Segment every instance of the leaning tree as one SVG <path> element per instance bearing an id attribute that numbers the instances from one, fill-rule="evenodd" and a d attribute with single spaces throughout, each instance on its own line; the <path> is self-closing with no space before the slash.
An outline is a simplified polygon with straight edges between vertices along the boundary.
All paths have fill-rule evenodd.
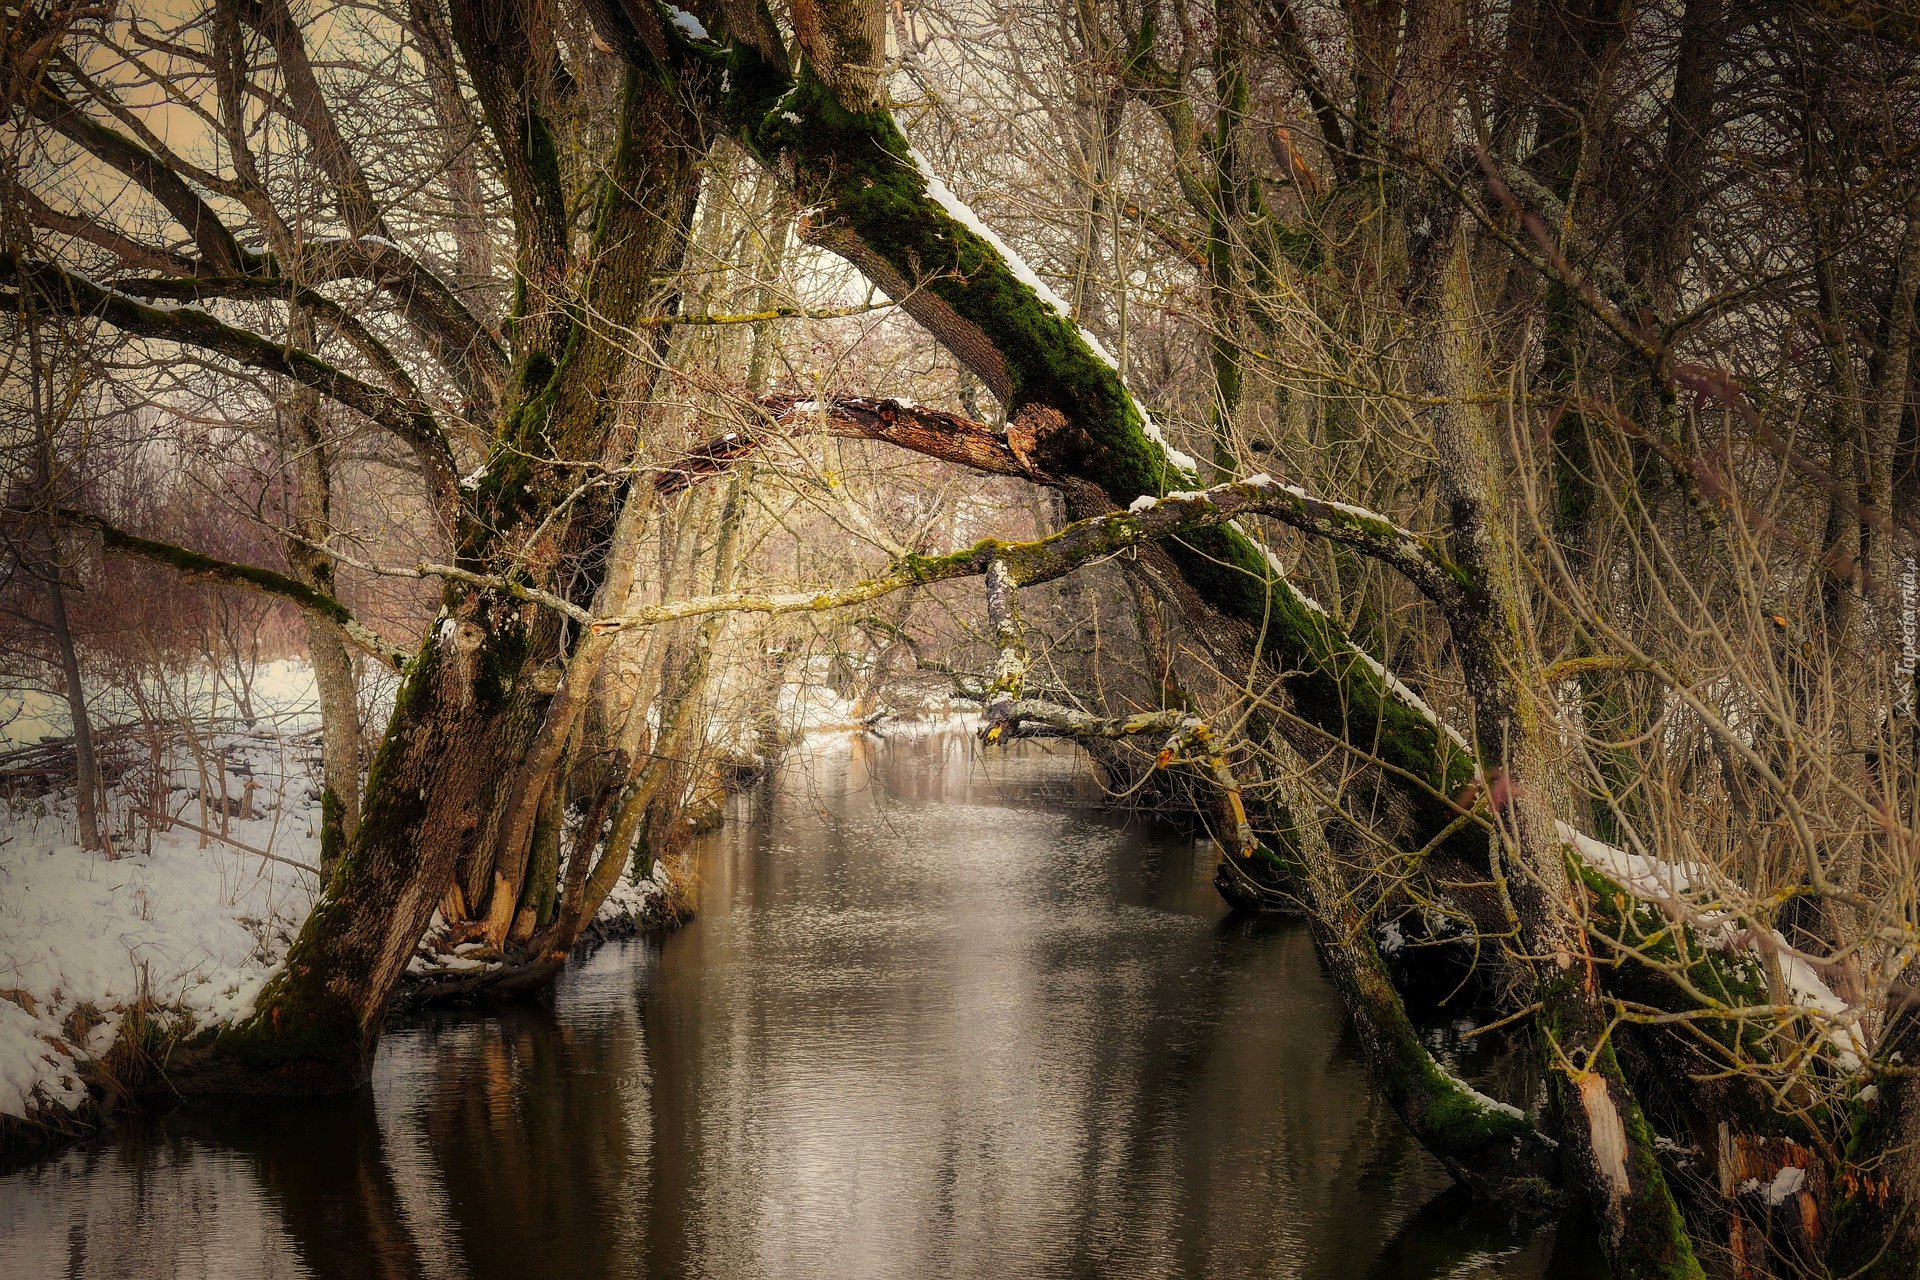
<path id="1" fill-rule="evenodd" d="M 986 732 L 1150 741 L 1157 762 L 1196 765 L 1238 895 L 1303 902 L 1383 1091 L 1423 1144 L 1477 1193 L 1539 1211 L 1559 1180 L 1590 1203 L 1618 1275 L 1694 1276 L 1711 1235 L 1748 1266 L 1771 1246 L 1914 1275 L 1917 1093 L 1906 965 L 1915 952 L 1912 667 L 1890 642 L 1916 529 L 1895 498 L 1911 465 L 1920 215 L 1910 149 L 1913 31 L 1898 14 L 1789 5 L 1742 13 L 1708 0 L 1653 7 L 1215 4 L 1207 22 L 1148 1 L 1072 11 L 1095 116 L 1110 134 L 1137 104 L 1163 129 L 1179 203 L 1134 214 L 1199 274 L 1211 377 L 1208 466 L 1175 450 L 1081 313 L 1059 299 L 937 176 L 889 108 L 886 6 L 795 0 L 787 26 L 755 3 L 413 4 L 365 36 L 403 38 L 467 227 L 405 247 L 365 160 L 382 97 L 339 102 L 286 0 L 220 0 L 191 47 L 150 36 L 131 66 L 167 54 L 195 70 L 152 80 L 204 129 L 218 166 L 178 152 L 92 70 L 88 10 L 11 8 L 4 95 L 15 130 L 47 138 L 142 192 L 146 222 L 84 213 L 31 164 L 10 176 L 9 308 L 87 322 L 286 386 L 303 491 L 285 574 L 217 559 L 72 509 L 57 518 L 119 552 L 284 596 L 308 613 L 317 671 L 358 647 L 401 669 L 397 703 L 364 782 L 344 755 L 327 766 L 338 859 L 316 911 L 248 1019 L 205 1031 L 173 1065 L 181 1087 L 320 1092 L 364 1080 L 393 988 L 436 907 L 468 916 L 548 976 L 624 859 L 659 779 L 627 760 L 591 807 L 559 908 L 522 915 L 556 870 L 541 852 L 600 670 L 623 632 L 702 616 L 818 612 L 978 576 L 997 653 Z M 1004 428 L 893 401 L 756 396 L 748 425 L 661 467 L 647 430 L 673 292 L 709 149 L 724 138 L 789 191 L 803 241 L 850 262 L 1002 403 Z M 1058 491 L 1068 523 L 1044 538 L 904 556 L 882 575 L 793 594 L 716 589 L 633 607 L 639 533 L 663 493 L 724 471 L 799 419 Z M 1423 1046 L 1375 939 L 1380 909 L 1443 924 L 1493 951 L 1539 1053 L 1550 1106 L 1529 1118 L 1454 1081 Z M 337 597 L 323 414 L 351 415 L 405 457 L 442 607 L 411 654 L 360 622 Z M 1029 695 L 1018 590 L 1118 556 L 1134 589 L 1167 706 L 1112 720 Z M 1378 461 L 1365 496 L 1248 472 L 1262 445 L 1283 458 L 1293 444 L 1400 442 L 1417 465 Z M 511 296 L 499 323 L 445 277 L 485 215 L 512 226 Z M 1432 638 L 1425 670 L 1394 675 L 1367 599 L 1392 601 Z M 1325 555 L 1392 575 L 1328 608 L 1297 583 Z M 1805 232 L 1781 233 L 1758 210 L 1788 155 Z M 297 197 L 261 174 L 267 136 L 311 170 Z M 1674 1150 L 1710 1150 L 1719 1185 L 1680 1192 Z M 1761 1173 L 1800 1218 L 1793 1231 L 1751 1210 Z M 461 132 L 480 138 L 494 192 L 466 169 Z M 894 52 L 936 78 L 900 13 Z M 1088 192 L 1119 212 L 1108 167 Z M 1764 339 L 1798 363 L 1751 358 Z M 76 270 L 81 247 L 114 272 Z"/>

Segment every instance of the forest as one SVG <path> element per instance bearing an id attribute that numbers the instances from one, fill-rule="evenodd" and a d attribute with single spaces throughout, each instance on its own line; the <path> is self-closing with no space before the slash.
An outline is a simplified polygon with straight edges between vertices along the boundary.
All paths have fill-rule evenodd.
<path id="1" fill-rule="evenodd" d="M 508 1036 L 435 1104 L 532 1108 L 583 1060 L 512 1040 L 515 1019 L 561 1016 L 592 976 L 643 971 L 649 1187 L 704 1185 L 713 1134 L 681 1129 L 712 1080 L 659 1066 L 703 999 L 675 983 L 848 984 L 799 1028 L 893 1044 L 886 1018 L 848 1013 L 912 967 L 836 968 L 897 934 L 987 957 L 1036 943 L 1117 860 L 1057 862 L 1081 842 L 1182 859 L 1183 911 L 1216 932 L 1220 981 L 1153 997 L 1238 1037 L 1328 1003 L 1314 1059 L 1351 1070 L 1369 1141 L 1500 1241 L 1558 1241 L 1542 1275 L 1713 1276 L 1920 1277 L 1920 21 L 1901 0 L 688 0 L 6 0 L 0 27 L 0 1178 L 0 1270 L 31 1276 L 67 1265 L 48 1174 L 141 1148 L 143 1125 L 294 1125 L 330 1106 L 379 1110 L 360 1145 L 256 1155 L 300 1246 L 284 1274 L 423 1274 L 433 1207 L 367 1210 L 399 1172 L 387 1100 L 436 1035 Z M 1080 1254 L 1010 1259 L 983 1233 L 918 1263 L 826 1250 L 811 1273 L 1322 1274 L 1280 1245 L 1256 1263 L 1126 1260 L 1104 1213 L 1157 1223 L 1152 1189 L 1001 1155 L 972 1172 L 984 1197 L 1086 1199 Z M 1320 1070 L 1251 1038 L 1201 1054 L 1113 994 L 1117 1066 L 1086 1066 L 1089 1109 L 1106 1071 L 1229 1087 L 1264 1125 Z M 1043 1010 L 1004 1050 L 1051 1064 L 1057 1035 L 1147 969 L 1170 922 L 1108 904 L 1114 963 L 1056 956 Z M 522 1135 L 462 1155 L 515 1204 L 616 1136 L 558 1101 Z M 756 950 L 820 823 L 847 863 L 813 962 Z M 896 781 L 931 741 L 973 773 L 966 808 Z M 1021 998 L 964 965 L 930 998 L 976 1005 L 984 1041 Z M 1222 1178 L 1212 1212 L 1284 1223 L 1288 1201 Z M 1050 760 L 1054 790 L 984 806 L 978 786 Z M 845 835 L 876 788 L 931 824 Z M 792 1205 L 728 1229 L 802 1241 L 814 1220 Z M 164 1252 L 66 1274 L 200 1274 Z M 1088 1116 L 1076 1142 L 1103 1152 L 1132 1126 Z M 682 1257 L 701 1274 L 807 1274 L 798 1270 Z M 1262 979 L 1292 938 L 1312 971 Z M 334 1193 L 359 1209 L 295 1225 Z M 612 1230 L 570 1202 L 567 1233 Z M 456 1275 L 495 1265 L 468 1237 Z M 729 964 L 687 968 L 729 938 Z"/>

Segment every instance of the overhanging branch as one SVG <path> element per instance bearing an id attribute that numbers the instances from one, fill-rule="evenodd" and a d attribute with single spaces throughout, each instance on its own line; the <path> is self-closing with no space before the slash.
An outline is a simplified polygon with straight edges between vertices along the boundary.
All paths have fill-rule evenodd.
<path id="1" fill-rule="evenodd" d="M 1051 477 L 985 424 L 938 409 L 891 400 L 860 397 L 832 397 L 817 400 L 790 394 L 771 394 L 751 402 L 761 419 L 702 444 L 662 470 L 653 483 L 663 496 L 682 491 L 700 479 L 721 472 L 783 433 L 799 433 L 812 426 L 839 437 L 879 440 L 981 472 L 1025 479 L 1038 483 L 1052 483 Z"/>
<path id="2" fill-rule="evenodd" d="M 419 460 L 437 508 L 449 512 L 457 501 L 456 470 L 449 445 L 430 409 L 421 400 L 403 398 L 360 380 L 305 351 L 224 322 L 196 307 L 153 307 L 50 263 L 32 261 L 11 253 L 0 255 L 0 268 L 33 290 L 40 305 L 74 317 L 96 317 L 137 336 L 170 341 L 221 355 L 241 365 L 291 378 L 366 416 L 407 444 Z"/>
<path id="3" fill-rule="evenodd" d="M 622 615 L 597 619 L 591 625 L 599 633 L 719 612 L 791 613 L 825 611 L 872 600 L 909 587 L 984 575 L 995 561 L 1001 562 L 1010 585 L 1018 587 L 1054 580 L 1080 567 L 1137 546 L 1224 525 L 1246 515 L 1268 515 L 1373 554 L 1407 573 L 1445 607 L 1455 607 L 1463 589 L 1454 569 L 1427 548 L 1421 539 L 1369 512 L 1322 502 L 1265 475 L 1200 491 L 1141 501 L 1132 509 L 1086 518 L 1041 539 L 1014 544 L 991 538 L 943 556 L 906 558 L 879 575 L 851 585 L 781 593 L 732 592 L 665 602 Z"/>
<path id="4" fill-rule="evenodd" d="M 209 298 L 237 298 L 288 302 L 304 307 L 353 346 L 385 378 L 395 394 L 409 400 L 420 400 L 418 385 L 397 358 L 361 322 L 338 303 L 318 291 L 280 277 L 240 276 L 198 276 L 183 278 L 164 277 L 115 279 L 106 287 L 136 297 L 196 301 Z"/>
<path id="5" fill-rule="evenodd" d="M 169 566 L 188 579 L 209 581 L 256 590 L 285 599 L 307 612 L 336 625 L 350 642 L 396 671 L 401 670 L 412 654 L 394 645 L 358 619 L 334 597 L 277 571 L 218 559 L 172 544 L 128 533 L 95 514 L 63 507 L 57 514 L 66 524 L 89 529 L 99 536 L 106 552 L 126 554 Z M 7 515 L 35 518 L 33 513 L 9 511 Z"/>

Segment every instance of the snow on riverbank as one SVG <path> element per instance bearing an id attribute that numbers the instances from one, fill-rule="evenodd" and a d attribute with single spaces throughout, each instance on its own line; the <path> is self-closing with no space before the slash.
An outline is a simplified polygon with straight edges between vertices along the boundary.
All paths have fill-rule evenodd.
<path id="1" fill-rule="evenodd" d="M 125 1009 L 143 994 L 206 1025 L 243 1013 L 280 961 L 311 907 L 316 877 L 219 845 L 199 850 L 196 835 L 178 828 L 155 838 L 152 854 L 136 853 L 112 862 L 70 844 L 52 849 L 14 840 L 0 849 L 0 996 L 0 1115 L 25 1116 L 31 1108 L 79 1106 L 86 1094 L 76 1060 L 97 1057 L 114 1041 Z M 264 836 L 267 823 L 233 823 L 235 836 Z M 105 1019 L 88 1031 L 93 1016 Z"/>
<path id="2" fill-rule="evenodd" d="M 168 1016 L 204 1026 L 243 1015 L 281 963 L 312 908 L 320 883 L 312 868 L 319 862 L 319 747 L 310 673 L 302 662 L 264 664 L 252 686 L 256 725 L 203 737 L 197 756 L 180 738 L 169 744 L 157 786 L 144 747 L 110 792 L 107 822 L 118 860 L 77 847 L 70 792 L 0 798 L 0 1118 L 56 1118 L 88 1104 L 87 1066 L 112 1046 L 128 1009 L 144 998 Z M 809 744 L 852 740 L 877 717 L 823 686 L 793 683 L 783 691 L 781 710 Z M 655 919 L 669 894 L 666 869 L 638 881 L 624 874 L 596 919 L 604 932 L 621 932 Z M 416 979 L 483 971 L 498 962 L 473 954 L 474 943 L 441 954 L 426 943 L 411 968 Z M 977 707 L 942 697 L 919 709 L 927 720 L 910 728 L 890 719 L 887 732 L 942 726 L 978 713 Z M 155 832 L 141 810 L 159 794 L 172 818 L 219 834 L 204 837 L 186 825 Z M 31 726 L 51 736 L 68 732 L 56 705 Z M 186 705 L 206 705 L 203 684 L 178 691 Z"/>
<path id="3" fill-rule="evenodd" d="M 244 1012 L 284 956 L 315 900 L 318 875 L 238 848 L 242 844 L 297 863 L 317 864 L 319 805 L 309 736 L 260 730 L 217 734 L 206 746 L 208 809 L 199 804 L 199 770 L 183 747 L 167 762 L 168 812 L 219 833 L 221 804 L 253 814 L 228 813 L 224 840 L 177 826 L 150 834 L 144 816 L 133 839 L 118 819 L 129 806 L 148 797 L 149 778 L 128 774 L 109 796 L 118 860 L 76 846 L 70 794 L 15 798 L 0 807 L 0 1115 L 23 1117 L 37 1111 L 73 1109 L 87 1100 L 81 1065 L 111 1046 L 127 1008 L 143 997 L 202 1026 Z M 224 767 L 226 801 L 216 774 Z"/>
<path id="4" fill-rule="evenodd" d="M 310 667 L 298 659 L 261 664 L 241 688 L 207 670 L 175 672 L 145 690 L 146 702 L 199 725 L 195 744 L 171 727 L 157 771 L 140 732 L 134 745 L 120 747 L 104 823 L 118 859 L 77 847 L 71 790 L 17 792 L 0 802 L 0 1117 L 54 1117 L 87 1104 L 86 1065 L 113 1045 L 129 1008 L 146 999 L 162 1020 L 189 1018 L 200 1027 L 243 1014 L 280 964 L 317 898 L 320 814 L 318 719 Z M 61 703 L 33 704 L 25 698 L 7 729 L 14 741 L 69 734 Z M 132 700 L 110 690 L 92 701 L 97 724 L 124 722 L 137 711 Z M 245 726 L 234 718 L 242 688 L 254 722 Z M 143 810 L 161 808 L 181 825 L 155 824 Z M 217 733 L 205 728 L 210 713 L 221 717 Z"/>

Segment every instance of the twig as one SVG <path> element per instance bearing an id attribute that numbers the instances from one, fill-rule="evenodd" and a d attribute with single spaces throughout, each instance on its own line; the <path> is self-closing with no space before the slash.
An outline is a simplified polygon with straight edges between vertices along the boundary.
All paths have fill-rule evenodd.
<path id="1" fill-rule="evenodd" d="M 321 869 L 311 864 L 267 852 L 184 819 L 142 807 L 135 807 L 132 811 L 157 821 L 184 827 L 199 834 L 220 840 L 244 852 L 272 861 L 307 871 L 317 877 L 322 877 Z"/>

